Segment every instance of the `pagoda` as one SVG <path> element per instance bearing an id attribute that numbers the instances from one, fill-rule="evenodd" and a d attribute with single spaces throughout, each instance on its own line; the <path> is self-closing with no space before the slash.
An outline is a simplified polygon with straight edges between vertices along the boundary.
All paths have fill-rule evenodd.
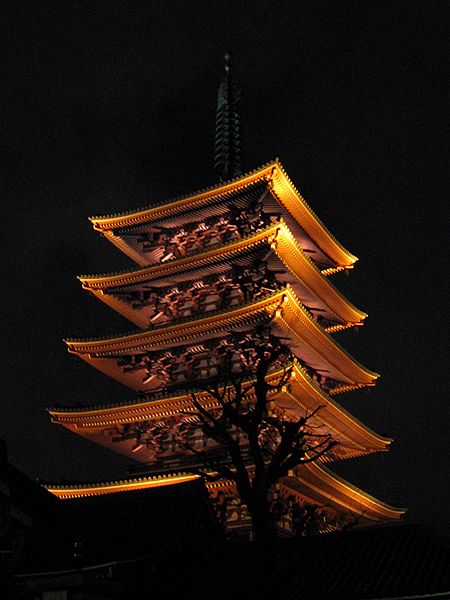
<path id="1" fill-rule="evenodd" d="M 231 75 L 230 58 L 226 56 L 225 74 L 220 86 L 217 111 L 215 164 L 219 183 L 206 189 L 139 210 L 91 218 L 93 228 L 139 265 L 121 273 L 79 276 L 82 287 L 139 328 L 129 334 L 95 339 L 66 339 L 68 351 L 136 392 L 137 400 L 106 405 L 49 409 L 52 421 L 89 440 L 129 457 L 139 467 L 121 481 L 46 486 L 54 494 L 63 499 L 180 484 L 199 478 L 197 456 L 188 447 L 219 456 L 221 448 L 205 436 L 195 415 L 192 392 L 206 408 L 218 409 L 201 384 L 220 379 L 223 354 L 258 327 L 269 327 L 272 334 L 284 340 L 295 356 L 287 385 L 270 393 L 269 408 L 289 421 L 311 414 L 311 427 L 339 442 L 319 460 L 297 467 L 278 483 L 276 493 L 288 508 L 278 526 L 288 533 L 292 528 L 292 506 L 320 506 L 320 531 L 330 531 L 356 520 L 362 525 L 399 518 L 405 512 L 376 499 L 333 473 L 329 467 L 334 461 L 387 451 L 392 440 L 376 434 L 338 404 L 338 395 L 374 384 L 379 376 L 352 358 L 332 336 L 340 330 L 363 325 L 366 314 L 351 304 L 329 280 L 334 273 L 352 269 L 357 260 L 332 235 L 302 197 L 277 159 L 242 175 L 239 112 L 239 91 Z M 248 527 L 249 520 L 231 481 L 223 479 L 205 484 L 218 512 L 226 497 L 225 524 L 230 530 Z M 277 378 L 274 371 L 267 378 Z"/>

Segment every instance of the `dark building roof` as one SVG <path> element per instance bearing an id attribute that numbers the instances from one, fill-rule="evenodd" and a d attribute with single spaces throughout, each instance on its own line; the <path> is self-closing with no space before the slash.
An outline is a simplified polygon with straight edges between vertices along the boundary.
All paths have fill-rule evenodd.
<path id="1" fill-rule="evenodd" d="M 37 519 L 18 567 L 21 589 L 50 589 L 56 582 L 65 581 L 92 591 L 98 584 L 118 585 L 117 594 L 105 597 L 128 598 L 130 594 L 151 589 L 153 593 L 194 594 L 197 599 L 251 597 L 261 578 L 261 564 L 253 544 L 243 541 L 237 541 L 220 544 L 220 537 L 208 505 L 205 489 L 198 481 L 185 485 L 60 501 L 52 509 L 51 518 Z M 290 600 L 376 600 L 424 598 L 450 598 L 450 543 L 419 525 L 398 525 L 371 528 L 303 538 L 281 540 L 273 553 L 262 597 Z"/>
<path id="2" fill-rule="evenodd" d="M 8 462 L 6 443 L 0 439 L 0 482 L 2 483 L 1 494 L 8 498 L 8 503 L 23 514 L 31 522 L 35 515 L 42 511 L 48 504 L 54 502 L 55 498 L 50 494 L 37 482 L 33 480 Z"/>
<path id="3" fill-rule="evenodd" d="M 19 560 L 12 566 L 21 592 L 17 597 L 9 572 L 0 570 L 0 581 L 7 598 L 34 597 L 35 591 L 51 590 L 62 582 L 73 589 L 84 589 L 91 592 L 101 588 L 105 598 L 130 598 L 129 594 L 151 589 L 155 593 L 195 593 L 195 598 L 251 598 L 261 576 L 261 563 L 253 544 L 241 541 L 223 543 L 209 503 L 205 486 L 199 481 L 174 486 L 147 489 L 68 500 L 58 500 L 6 462 L 4 455 L 2 480 L 8 483 L 12 504 L 32 519 Z M 391 525 L 280 541 L 272 553 L 264 589 L 268 597 L 286 600 L 407 600 L 415 598 L 450 598 L 450 540 L 433 533 L 420 525 Z"/>
<path id="4" fill-rule="evenodd" d="M 346 599 L 351 600 L 409 598 L 414 596 L 427 597 L 438 593 L 440 598 L 450 598 L 450 540 L 435 535 L 420 525 L 396 525 L 306 538 L 286 549 L 290 558 L 289 564 L 282 569 L 275 585 L 285 600 L 305 598 L 311 600 Z"/>
<path id="5" fill-rule="evenodd" d="M 58 500 L 50 512 L 35 520 L 16 569 L 17 573 L 32 573 L 64 570 L 116 561 L 139 559 L 148 556 L 167 556 L 181 548 L 204 546 L 214 537 L 214 521 L 209 507 L 206 489 L 199 481 L 182 485 L 124 492 L 120 494 L 108 494 L 68 500 Z"/>

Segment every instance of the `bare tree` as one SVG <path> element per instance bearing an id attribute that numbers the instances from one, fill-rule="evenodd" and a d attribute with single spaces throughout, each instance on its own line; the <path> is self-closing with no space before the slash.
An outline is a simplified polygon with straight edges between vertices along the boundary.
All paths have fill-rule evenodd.
<path id="1" fill-rule="evenodd" d="M 192 393 L 192 401 L 204 435 L 217 443 L 226 456 L 224 462 L 205 450 L 200 451 L 189 447 L 204 467 L 197 471 L 207 480 L 227 479 L 233 482 L 242 502 L 246 504 L 252 521 L 255 539 L 259 541 L 271 539 L 275 536 L 269 495 L 272 486 L 297 466 L 317 460 L 337 444 L 329 434 L 315 433 L 310 421 L 320 407 L 294 421 L 285 418 L 271 409 L 270 398 L 273 392 L 280 391 L 288 384 L 292 373 L 294 356 L 288 346 L 271 332 L 271 327 L 269 323 L 243 336 L 232 336 L 220 361 L 220 376 L 213 383 L 201 384 L 201 389 L 207 392 L 215 402 L 216 409 L 205 408 L 205 403 L 200 401 L 197 394 Z M 273 373 L 278 373 L 274 381 Z"/>

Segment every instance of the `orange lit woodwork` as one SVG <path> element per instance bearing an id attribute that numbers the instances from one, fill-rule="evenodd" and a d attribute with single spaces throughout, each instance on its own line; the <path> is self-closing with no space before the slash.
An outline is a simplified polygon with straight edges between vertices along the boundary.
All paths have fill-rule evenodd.
<path id="1" fill-rule="evenodd" d="M 334 398 L 344 392 L 374 385 L 379 375 L 360 364 L 343 349 L 333 335 L 344 328 L 362 326 L 367 315 L 349 302 L 333 285 L 328 276 L 339 271 L 352 269 L 357 259 L 340 244 L 310 208 L 291 181 L 277 159 L 252 172 L 210 188 L 155 206 L 125 213 L 90 218 L 95 228 L 140 266 L 120 273 L 79 276 L 83 288 L 140 328 L 127 334 L 102 338 L 65 340 L 69 351 L 97 369 L 139 393 L 135 402 L 123 403 L 115 397 L 108 406 L 94 405 L 88 408 L 53 408 L 49 410 L 52 421 L 91 441 L 126 456 L 145 467 L 147 475 L 102 483 L 46 486 L 51 493 L 63 499 L 182 484 L 199 478 L 194 472 L 192 457 L 176 440 L 181 425 L 189 426 L 190 440 L 205 452 L 218 449 L 202 436 L 190 395 L 196 383 L 217 379 L 220 368 L 217 351 L 235 335 L 242 335 L 269 321 L 272 333 L 286 341 L 295 357 L 290 377 L 280 391 L 269 393 L 269 410 L 287 420 L 296 420 L 320 407 L 309 425 L 314 432 L 330 436 L 339 443 L 319 461 L 299 466 L 280 482 L 276 492 L 285 499 L 324 506 L 324 532 L 339 528 L 340 516 L 358 515 L 364 524 L 401 517 L 404 511 L 387 505 L 333 474 L 324 464 L 389 450 L 391 440 L 375 433 L 339 405 Z M 237 496 L 230 480 L 206 484 L 212 499 L 221 495 Z M 215 411 L 219 405 L 205 392 L 198 392 L 199 403 Z M 234 522 L 236 527 L 245 526 L 245 518 Z M 275 371 L 268 376 L 274 381 L 281 373 Z"/>

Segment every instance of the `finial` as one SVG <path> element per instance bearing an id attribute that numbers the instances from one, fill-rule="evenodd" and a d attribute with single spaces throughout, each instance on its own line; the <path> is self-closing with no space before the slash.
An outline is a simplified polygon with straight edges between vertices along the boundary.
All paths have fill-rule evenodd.
<path id="1" fill-rule="evenodd" d="M 225 62 L 225 73 L 223 77 L 219 88 L 216 118 L 215 153 L 215 170 L 221 181 L 233 178 L 242 174 L 241 161 L 241 140 L 239 107 L 240 91 L 231 74 L 231 68 L 232 54 L 227 51 L 224 56 Z"/>
<path id="2" fill-rule="evenodd" d="M 230 52 L 225 52 L 224 58 L 225 60 L 225 71 L 228 72 L 231 70 L 231 62 L 232 56 Z"/>

